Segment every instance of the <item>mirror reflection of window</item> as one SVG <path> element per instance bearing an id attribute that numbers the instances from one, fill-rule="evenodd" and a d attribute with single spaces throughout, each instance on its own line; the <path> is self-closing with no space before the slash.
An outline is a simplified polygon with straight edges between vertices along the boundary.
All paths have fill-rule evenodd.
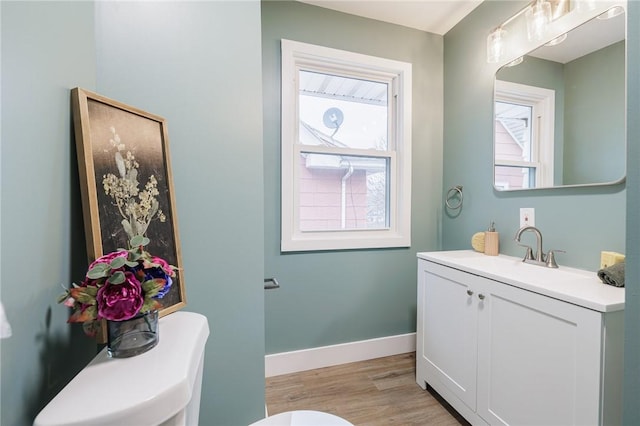
<path id="1" fill-rule="evenodd" d="M 531 131 L 532 113 L 533 107 L 526 105 L 497 101 L 495 105 L 496 110 L 495 121 L 495 185 L 503 189 L 518 189 L 529 188 L 535 185 L 535 173 L 537 166 L 523 167 L 516 165 L 510 165 L 510 163 L 532 162 Z"/>
<path id="2" fill-rule="evenodd" d="M 549 186 L 553 182 L 554 158 L 554 129 L 555 91 L 501 81 L 496 81 L 494 111 L 495 115 L 494 144 L 494 186 L 500 190 L 530 189 L 545 185 Z"/>

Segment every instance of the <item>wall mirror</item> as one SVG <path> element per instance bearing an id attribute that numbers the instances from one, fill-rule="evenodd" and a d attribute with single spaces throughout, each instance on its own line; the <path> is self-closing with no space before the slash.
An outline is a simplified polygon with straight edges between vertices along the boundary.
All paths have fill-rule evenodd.
<path id="1" fill-rule="evenodd" d="M 499 191 L 557 187 L 612 184 L 621 182 L 626 176 L 626 50 L 625 46 L 626 20 L 624 8 L 619 15 L 605 19 L 605 14 L 592 19 L 498 70 L 495 77 L 494 110 L 494 187 Z"/>

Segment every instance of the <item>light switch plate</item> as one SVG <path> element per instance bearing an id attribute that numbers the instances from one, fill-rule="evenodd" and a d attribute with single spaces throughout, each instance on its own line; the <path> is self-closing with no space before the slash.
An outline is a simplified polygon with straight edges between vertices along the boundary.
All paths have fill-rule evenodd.
<path id="1" fill-rule="evenodd" d="M 535 209 L 533 208 L 520 208 L 520 227 L 529 226 L 535 226 Z"/>

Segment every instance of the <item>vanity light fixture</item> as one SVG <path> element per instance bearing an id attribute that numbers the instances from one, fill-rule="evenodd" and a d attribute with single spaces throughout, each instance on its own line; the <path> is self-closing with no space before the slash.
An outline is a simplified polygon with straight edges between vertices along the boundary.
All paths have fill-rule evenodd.
<path id="1" fill-rule="evenodd" d="M 501 27 L 497 27 L 488 35 L 487 40 L 487 63 L 496 63 L 501 61 L 505 55 L 505 44 L 504 40 L 508 32 Z"/>
<path id="2" fill-rule="evenodd" d="M 516 19 L 524 15 L 527 31 L 527 36 L 530 41 L 544 39 L 547 29 L 548 24 L 553 21 L 566 14 L 570 11 L 570 0 L 534 0 L 525 7 L 490 32 L 487 38 L 487 62 L 492 63 L 498 63 L 506 57 L 507 25 Z M 564 40 L 563 35 L 548 43 L 558 44 Z"/>

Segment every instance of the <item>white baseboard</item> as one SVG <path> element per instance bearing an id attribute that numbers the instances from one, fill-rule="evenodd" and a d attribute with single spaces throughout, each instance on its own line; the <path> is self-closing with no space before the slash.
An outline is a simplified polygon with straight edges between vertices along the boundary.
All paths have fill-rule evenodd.
<path id="1" fill-rule="evenodd" d="M 401 335 L 391 336 L 360 341 L 301 350 L 265 355 L 265 376 L 269 377 L 336 365 L 378 358 L 416 351 L 416 332 Z"/>

